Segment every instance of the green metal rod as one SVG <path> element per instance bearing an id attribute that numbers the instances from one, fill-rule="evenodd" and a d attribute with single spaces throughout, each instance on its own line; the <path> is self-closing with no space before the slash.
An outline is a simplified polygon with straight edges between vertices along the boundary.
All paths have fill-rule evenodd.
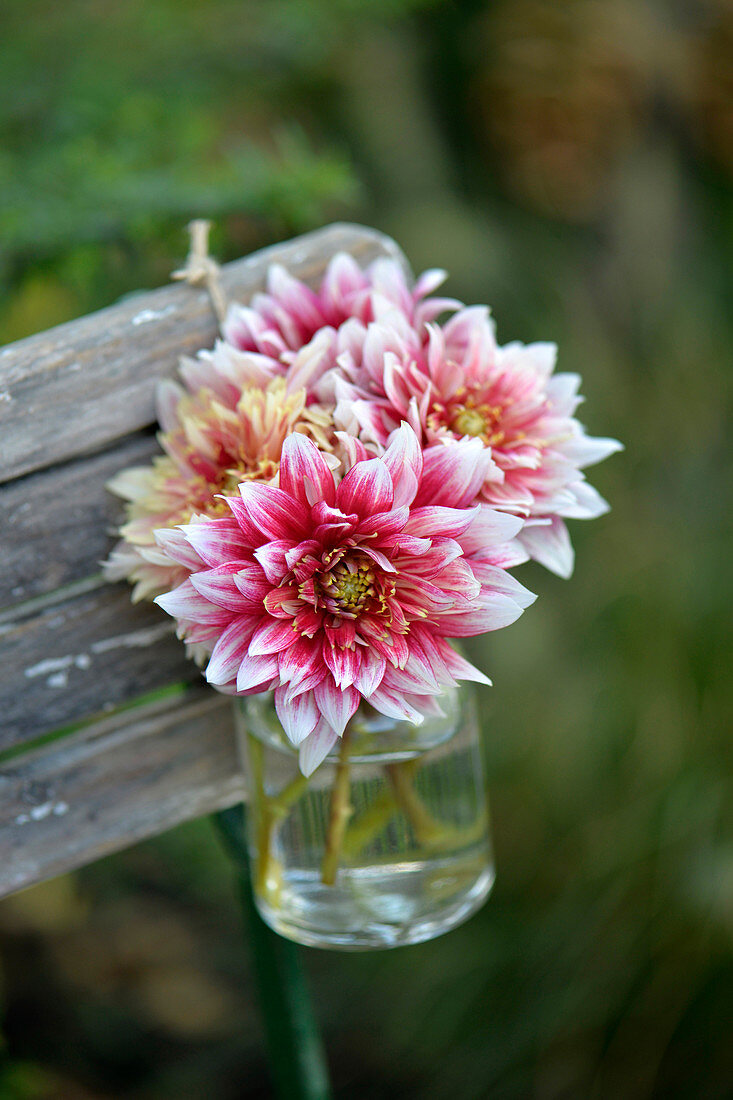
<path id="1" fill-rule="evenodd" d="M 213 814 L 213 819 L 235 867 L 238 890 L 252 953 L 254 971 L 265 1029 L 270 1069 L 274 1080 L 276 1095 L 282 1100 L 331 1100 L 331 1091 L 324 1052 L 297 946 L 273 932 L 260 918 L 254 902 L 244 827 L 244 810 L 241 805 Z"/>

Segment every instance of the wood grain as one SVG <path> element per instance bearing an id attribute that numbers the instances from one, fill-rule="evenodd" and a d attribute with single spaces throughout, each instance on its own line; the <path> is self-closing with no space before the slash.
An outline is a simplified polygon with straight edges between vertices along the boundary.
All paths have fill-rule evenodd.
<path id="1" fill-rule="evenodd" d="M 185 699 L 101 723 L 0 767 L 0 896 L 77 867 L 200 815 L 235 804 L 244 798 L 243 779 L 237 761 L 231 700 L 200 688 Z"/>
<path id="2" fill-rule="evenodd" d="M 149 462 L 160 449 L 153 435 L 141 433 L 105 452 L 20 478 L 6 485 L 0 492 L 3 513 L 2 534 L 2 569 L 0 573 L 0 610 L 40 596 L 99 572 L 100 564 L 116 541 L 111 532 L 123 517 L 123 503 L 107 491 L 106 482 L 125 467 Z"/>
<path id="3" fill-rule="evenodd" d="M 206 293 L 178 285 L 144 294 L 0 350 L 0 499 L 2 503 L 2 571 L 0 600 L 0 750 L 21 749 L 0 768 L 0 896 L 85 863 L 193 817 L 236 803 L 244 794 L 236 753 L 231 700 L 209 691 L 173 633 L 173 623 L 153 605 L 130 605 L 127 585 L 106 586 L 98 576 L 99 563 L 114 542 L 108 531 L 121 514 L 120 504 L 105 491 L 105 482 L 123 467 L 147 461 L 158 448 L 152 433 L 155 381 L 174 373 L 180 356 L 214 344 L 216 329 Z M 408 268 L 395 242 L 371 229 L 336 224 L 226 266 L 222 280 L 230 297 L 244 301 L 263 285 L 268 264 L 278 261 L 310 284 L 317 282 L 335 251 L 348 251 L 361 265 L 388 254 Z M 190 684 L 185 699 L 160 699 L 121 713 L 119 707 L 177 682 Z M 90 724 L 31 752 L 31 741 L 71 723 Z"/>
<path id="4" fill-rule="evenodd" d="M 172 620 L 152 604 L 131 605 L 127 585 L 103 586 L 59 603 L 0 627 L 0 715 L 0 750 L 31 740 L 57 728 L 98 715 L 147 693 L 181 682 L 197 682 L 201 675 L 194 663 L 186 659 L 183 645 L 174 637 Z"/>
<path id="5" fill-rule="evenodd" d="M 156 380 L 174 374 L 180 356 L 214 345 L 216 327 L 206 292 L 179 285 L 158 289 L 8 346 L 0 354 L 0 481 L 5 481 L 103 447 L 154 422 L 153 394 Z M 230 298 L 244 301 L 263 285 L 267 267 L 274 262 L 284 263 L 294 275 L 310 283 L 319 278 L 335 251 L 349 251 L 362 266 L 379 256 L 390 255 L 405 262 L 394 241 L 371 229 L 339 223 L 264 250 L 223 267 L 223 285 Z"/>

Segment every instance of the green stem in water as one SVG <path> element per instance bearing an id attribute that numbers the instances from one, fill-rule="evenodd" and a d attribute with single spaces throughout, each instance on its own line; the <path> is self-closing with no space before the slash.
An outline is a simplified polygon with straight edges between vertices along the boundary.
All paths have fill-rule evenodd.
<path id="1" fill-rule="evenodd" d="M 260 918 L 255 907 L 249 874 L 247 849 L 244 838 L 244 815 L 241 805 L 214 814 L 214 820 L 235 867 L 239 892 L 266 1034 L 270 1067 L 278 1100 L 330 1100 L 331 1095 L 324 1053 L 301 962 L 301 953 L 296 945 L 272 932 Z"/>
<path id="2" fill-rule="evenodd" d="M 437 852 L 453 848 L 467 846 L 477 841 L 486 829 L 486 818 L 484 814 L 470 827 L 459 827 L 438 821 L 428 812 L 416 791 L 412 779 L 420 764 L 420 757 L 409 761 L 387 765 L 386 769 L 397 803 L 409 821 L 419 844 L 430 851 Z"/>
<path id="3" fill-rule="evenodd" d="M 330 812 L 321 875 L 321 882 L 326 885 L 334 885 L 339 864 L 341 859 L 343 842 L 347 824 L 353 813 L 353 808 L 349 800 L 350 790 L 349 733 L 348 728 L 343 734 L 341 748 L 331 795 Z"/>
<path id="4" fill-rule="evenodd" d="M 342 848 L 342 858 L 347 860 L 355 858 L 386 826 L 399 809 L 391 789 L 386 787 L 377 796 L 371 806 L 362 813 L 357 820 L 349 822 L 344 838 Z"/>
<path id="5" fill-rule="evenodd" d="M 268 797 L 265 792 L 264 777 L 264 760 L 263 747 L 260 741 L 248 733 L 248 759 L 256 794 L 254 801 L 255 815 L 255 827 L 257 839 L 257 854 L 254 872 L 254 888 L 257 895 L 265 899 L 276 899 L 279 892 L 280 870 L 272 854 L 272 834 L 274 822 L 268 808 Z"/>
<path id="6" fill-rule="evenodd" d="M 282 868 L 272 852 L 273 834 L 276 827 L 287 815 L 291 807 L 308 787 L 308 779 L 300 774 L 289 783 L 275 796 L 267 796 L 264 781 L 264 752 L 262 743 L 253 735 L 248 734 L 249 761 L 256 792 L 255 804 L 257 808 L 255 822 L 257 838 L 257 858 L 255 870 L 255 892 L 276 906 L 281 886 Z"/>
<path id="7" fill-rule="evenodd" d="M 386 765 L 385 769 L 397 802 L 412 826 L 416 839 L 420 845 L 431 846 L 445 834 L 446 827 L 435 820 L 425 807 L 414 788 L 412 780 L 420 762 L 420 757 L 408 761 Z"/>

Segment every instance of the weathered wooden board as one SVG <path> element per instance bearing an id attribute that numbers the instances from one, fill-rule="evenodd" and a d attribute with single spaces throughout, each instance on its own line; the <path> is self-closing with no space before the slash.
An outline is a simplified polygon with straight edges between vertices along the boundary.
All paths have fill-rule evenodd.
<path id="1" fill-rule="evenodd" d="M 121 715 L 0 766 L 0 896 L 79 866 L 194 817 L 233 805 L 244 798 L 243 780 L 237 760 L 231 701 L 201 688 L 175 703 L 150 707 L 130 720 Z"/>
<path id="2" fill-rule="evenodd" d="M 192 662 L 185 659 L 184 647 L 173 635 L 173 620 L 152 604 L 131 605 L 126 585 L 103 586 L 0 627 L 0 750 L 31 740 L 55 729 L 104 712 L 147 693 L 180 682 L 196 682 L 201 674 Z"/>
<path id="3" fill-rule="evenodd" d="M 105 482 L 123 467 L 147 461 L 158 450 L 153 434 L 155 381 L 174 373 L 180 356 L 213 344 L 217 331 L 206 292 L 178 285 L 154 291 L 0 350 L 0 559 L 0 750 L 16 750 L 0 769 L 0 895 L 77 866 L 195 816 L 235 803 L 244 795 L 233 731 L 231 701 L 206 689 L 173 633 L 173 623 L 153 605 L 131 606 L 128 587 L 104 585 L 98 567 L 114 542 L 109 529 L 121 516 L 121 504 L 106 492 Z M 407 266 L 396 244 L 380 234 L 357 226 L 337 225 L 277 246 L 224 268 L 223 283 L 230 297 L 245 301 L 262 286 L 269 263 L 283 262 L 299 277 L 314 284 L 335 252 L 346 250 L 362 265 L 387 254 Z M 118 708 L 175 683 L 192 684 L 183 700 L 160 699 L 120 712 Z M 32 740 L 79 721 L 85 727 L 30 751 Z"/>
<path id="4" fill-rule="evenodd" d="M 179 285 L 162 288 L 8 346 L 0 354 L 0 482 L 101 448 L 150 424 L 154 419 L 153 396 L 155 380 L 174 374 L 179 357 L 213 345 L 217 329 L 206 292 Z M 318 278 L 335 251 L 349 251 L 362 266 L 378 256 L 391 255 L 403 261 L 402 254 L 391 239 L 363 227 L 341 224 L 272 247 L 224 267 L 222 283 L 230 299 L 246 300 L 263 285 L 267 267 L 274 262 L 284 263 L 296 276 L 309 282 Z"/>
<path id="5" fill-rule="evenodd" d="M 20 478 L 6 485 L 2 491 L 2 569 L 0 573 L 0 610 L 53 591 L 63 586 L 98 573 L 114 541 L 110 532 L 124 516 L 123 503 L 105 489 L 106 482 L 126 466 L 148 463 L 160 450 L 154 435 L 140 433 L 121 445 L 102 453 Z"/>

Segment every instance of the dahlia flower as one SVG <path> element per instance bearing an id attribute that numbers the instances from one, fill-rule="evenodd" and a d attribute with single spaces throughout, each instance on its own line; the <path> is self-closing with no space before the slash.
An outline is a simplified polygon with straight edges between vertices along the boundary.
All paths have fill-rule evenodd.
<path id="1" fill-rule="evenodd" d="M 271 265 L 267 273 L 267 292 L 254 295 L 249 305 L 234 304 L 230 306 L 223 328 L 223 336 L 234 348 L 259 354 L 285 364 L 291 364 L 295 354 L 321 330 L 335 331 L 352 320 L 367 325 L 374 317 L 373 296 L 388 303 L 419 331 L 442 312 L 458 308 L 460 303 L 451 298 L 427 298 L 445 279 L 447 273 L 438 269 L 426 270 L 411 287 L 401 265 L 395 260 L 379 257 L 364 271 L 348 253 L 339 253 L 330 261 L 318 290 L 313 290 L 295 278 L 280 264 Z"/>
<path id="2" fill-rule="evenodd" d="M 333 429 L 329 413 L 313 404 L 307 410 L 305 390 L 290 392 L 283 378 L 252 377 L 251 366 L 236 361 L 246 359 L 220 345 L 210 359 L 216 366 L 215 388 L 204 387 L 191 394 L 172 381 L 164 382 L 158 390 L 158 418 L 163 430 L 158 437 L 165 454 L 154 458 L 152 466 L 128 468 L 110 482 L 109 489 L 127 501 L 127 522 L 119 529 L 122 539 L 105 564 L 106 577 L 111 580 L 126 578 L 135 584 L 132 600 L 149 599 L 182 582 L 190 565 L 170 558 L 164 545 L 156 543 L 153 532 L 158 528 L 171 528 L 194 519 L 228 513 L 220 494 L 235 491 L 240 483 L 252 480 L 270 481 L 277 478 L 282 442 L 291 431 L 307 432 L 328 448 Z M 234 363 L 240 368 L 239 387 L 227 375 L 225 369 Z M 194 558 L 191 563 L 201 568 L 201 562 Z"/>
<path id="3" fill-rule="evenodd" d="M 569 577 L 573 568 L 573 552 L 565 522 L 567 518 L 592 518 L 608 510 L 606 502 L 587 482 L 581 469 L 622 448 L 615 439 L 589 438 L 573 414 L 582 399 L 577 394 L 579 375 L 554 372 L 556 345 L 547 343 L 497 345 L 493 325 L 486 307 L 459 308 L 445 323 L 410 324 L 403 311 L 374 296 L 375 320 L 362 328 L 360 340 L 352 329 L 349 345 L 338 354 L 337 364 L 320 383 L 321 392 L 333 391 L 338 399 L 334 419 L 343 429 L 380 448 L 399 422 L 408 421 L 426 448 L 472 437 L 481 442 L 490 458 L 477 500 L 527 521 L 517 537 L 531 557 L 562 577 Z"/>
<path id="4" fill-rule="evenodd" d="M 299 746 L 301 770 L 308 776 L 331 750 L 363 698 L 384 715 L 420 723 L 433 698 L 460 679 L 487 680 L 449 645 L 447 639 L 480 634 L 512 623 L 535 598 L 505 570 L 527 558 L 515 539 L 524 521 L 474 502 L 492 459 L 478 439 L 422 451 L 416 434 L 405 423 L 393 433 L 381 458 L 369 458 L 362 445 L 353 440 L 354 462 L 338 483 L 322 451 L 301 433 L 290 434 L 282 445 L 278 487 L 258 481 L 243 481 L 238 495 L 225 498 L 230 515 L 181 526 L 176 532 L 158 532 L 160 543 L 189 569 L 192 550 L 206 565 L 155 601 L 182 624 L 188 639 L 211 650 L 206 679 L 221 690 L 244 695 L 273 689 L 277 714 L 290 741 Z"/>
<path id="5" fill-rule="evenodd" d="M 128 502 L 127 521 L 120 530 L 122 538 L 103 565 L 106 578 L 112 581 L 127 579 L 133 584 L 133 601 L 152 598 L 186 579 L 187 567 L 171 560 L 166 549 L 153 542 L 155 528 L 173 527 L 196 517 L 221 514 L 220 494 L 249 479 L 276 480 L 280 451 L 284 437 L 293 430 L 308 433 L 325 452 L 339 446 L 332 432 L 333 395 L 326 392 L 326 402 L 321 404 L 313 391 L 317 381 L 335 364 L 337 354 L 349 343 L 350 320 L 369 321 L 373 315 L 371 295 L 376 292 L 411 323 L 423 325 L 443 310 L 458 307 L 451 299 L 425 298 L 446 276 L 439 270 L 425 272 L 411 289 L 398 262 L 380 258 L 363 272 L 349 254 L 337 254 L 331 261 L 316 293 L 275 264 L 268 269 L 267 292 L 255 295 L 250 305 L 231 305 L 224 327 L 224 337 L 213 349 L 181 360 L 180 373 L 185 388 L 169 380 L 158 386 L 157 415 L 163 431 L 159 438 L 165 454 L 148 466 L 128 469 L 108 483 L 111 490 Z"/>

